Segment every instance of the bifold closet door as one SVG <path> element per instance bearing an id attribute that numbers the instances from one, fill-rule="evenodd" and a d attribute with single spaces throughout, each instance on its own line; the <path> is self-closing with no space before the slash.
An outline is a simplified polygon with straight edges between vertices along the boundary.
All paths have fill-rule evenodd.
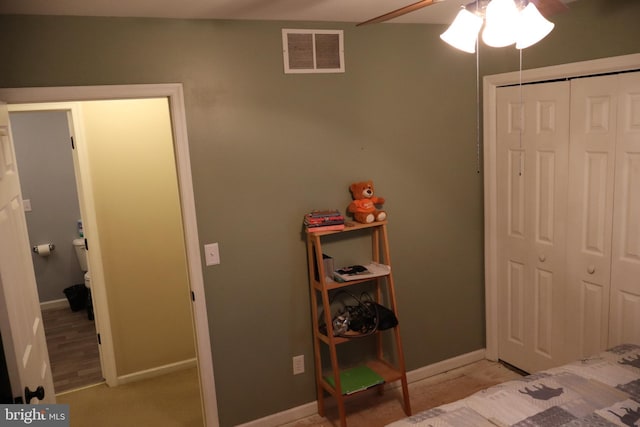
<path id="1" fill-rule="evenodd" d="M 611 243 L 612 229 L 615 156 L 618 75 L 574 79 L 571 84 L 571 124 L 568 207 L 568 214 L 571 221 L 567 230 L 567 348 L 572 358 L 578 359 L 597 353 L 607 347 L 609 312 Z"/>
<path id="2" fill-rule="evenodd" d="M 567 298 L 567 347 L 573 359 L 584 358 L 597 353 L 608 347 L 623 343 L 640 343 L 640 73 L 621 74 L 572 80 L 569 202 L 568 213 L 572 219 L 567 230 L 568 293 Z"/>
<path id="3" fill-rule="evenodd" d="M 613 224 L 611 280 L 609 345 L 628 343 L 640 344 L 640 72 L 619 75 L 617 135 L 615 155 L 615 192 L 613 206 Z"/>
<path id="4" fill-rule="evenodd" d="M 497 191 L 498 249 L 498 347 L 499 358 L 528 372 L 548 368 L 565 362 L 564 329 L 565 273 L 565 231 L 567 223 L 566 207 L 568 179 L 569 113 L 570 91 L 568 81 L 500 88 L 497 92 L 497 173 L 499 178 Z"/>

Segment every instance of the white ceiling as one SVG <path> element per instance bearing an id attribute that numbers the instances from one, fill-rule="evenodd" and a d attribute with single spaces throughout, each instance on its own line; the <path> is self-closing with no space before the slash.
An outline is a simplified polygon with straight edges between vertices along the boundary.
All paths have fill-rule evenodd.
<path id="1" fill-rule="evenodd" d="M 416 0 L 0 0 L 0 14 L 76 15 L 83 16 L 151 17 L 172 18 L 272 20 L 351 22 L 361 22 L 415 2 Z M 390 21 L 394 23 L 435 23 L 446 24 L 451 22 L 462 4 L 473 2 L 470 0 L 442 0 L 440 2 Z M 575 0 L 562 0 L 566 3 Z"/>

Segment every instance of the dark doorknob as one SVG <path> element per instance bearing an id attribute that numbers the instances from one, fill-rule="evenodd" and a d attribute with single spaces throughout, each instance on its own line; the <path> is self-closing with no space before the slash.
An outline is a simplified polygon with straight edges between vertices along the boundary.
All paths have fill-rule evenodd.
<path id="1" fill-rule="evenodd" d="M 35 391 L 31 391 L 28 387 L 25 387 L 25 399 L 27 404 L 29 404 L 31 400 L 35 397 L 39 400 L 43 399 L 45 395 L 45 390 L 43 386 L 38 386 Z"/>

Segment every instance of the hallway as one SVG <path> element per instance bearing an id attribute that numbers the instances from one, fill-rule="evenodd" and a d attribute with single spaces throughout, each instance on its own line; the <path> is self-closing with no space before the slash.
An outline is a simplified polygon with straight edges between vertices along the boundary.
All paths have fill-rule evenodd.
<path id="1" fill-rule="evenodd" d="M 203 420 L 197 369 L 194 367 L 174 372 L 158 377 L 113 387 L 102 384 L 62 394 L 57 396 L 57 403 L 70 405 L 70 427 L 110 427 L 114 426 L 125 427 L 151 426 L 174 427 L 203 427 Z"/>

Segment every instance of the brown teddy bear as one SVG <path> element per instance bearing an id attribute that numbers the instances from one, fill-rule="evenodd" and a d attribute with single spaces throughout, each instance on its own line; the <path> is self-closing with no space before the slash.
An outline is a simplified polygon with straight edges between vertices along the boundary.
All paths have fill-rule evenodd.
<path id="1" fill-rule="evenodd" d="M 386 219 L 386 212 L 382 210 L 378 210 L 375 206 L 384 204 L 385 200 L 384 198 L 374 196 L 374 187 L 372 181 L 368 181 L 364 182 L 358 182 L 350 185 L 350 191 L 354 200 L 348 205 L 348 212 L 352 213 L 355 221 L 362 223 L 371 223 L 375 221 L 382 221 Z"/>

